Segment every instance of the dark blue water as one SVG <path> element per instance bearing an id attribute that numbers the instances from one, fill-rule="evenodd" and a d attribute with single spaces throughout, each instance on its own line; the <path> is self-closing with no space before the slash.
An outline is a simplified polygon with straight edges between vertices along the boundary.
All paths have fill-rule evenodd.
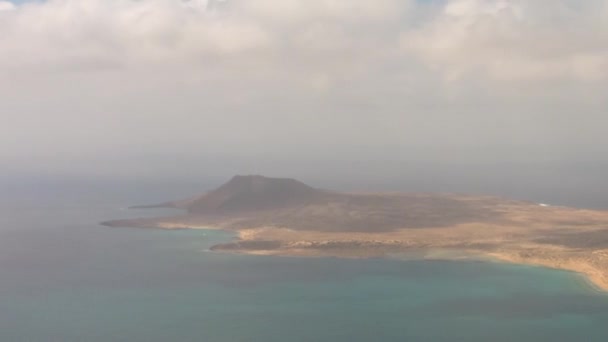
<path id="1" fill-rule="evenodd" d="M 606 341 L 608 337 L 608 297 L 594 292 L 579 276 L 569 273 L 532 267 L 476 262 L 314 259 L 242 256 L 207 252 L 209 245 L 233 238 L 225 232 L 184 230 L 176 231 L 106 228 L 96 224 L 99 220 L 164 213 L 121 210 L 122 205 L 146 202 L 143 198 L 116 193 L 112 194 L 78 193 L 71 196 L 55 194 L 4 199 L 0 211 L 0 341 L 197 341 L 220 342 L 253 341 L 560 341 Z"/>

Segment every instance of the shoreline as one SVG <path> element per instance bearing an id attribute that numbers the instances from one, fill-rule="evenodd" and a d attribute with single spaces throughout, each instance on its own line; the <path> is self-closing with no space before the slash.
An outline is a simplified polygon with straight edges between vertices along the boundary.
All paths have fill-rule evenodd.
<path id="1" fill-rule="evenodd" d="M 364 250 L 355 248 L 341 253 L 333 253 L 315 249 L 263 249 L 259 250 L 245 249 L 215 249 L 211 246 L 210 251 L 214 252 L 240 254 L 258 256 L 301 257 L 363 259 L 371 258 L 400 259 L 405 256 L 405 260 L 423 260 L 461 261 L 466 262 L 476 261 L 490 263 L 498 263 L 537 267 L 571 273 L 580 279 L 582 284 L 592 292 L 601 295 L 608 295 L 608 281 L 603 280 L 599 270 L 593 269 L 593 273 L 589 269 L 583 269 L 571 266 L 567 267 L 562 267 L 548 261 L 536 260 L 527 260 L 505 253 L 478 250 L 449 248 L 431 248 L 407 247 L 399 252 L 364 255 Z M 233 239 L 226 243 L 255 242 L 250 232 L 244 231 L 234 231 Z M 163 225 L 161 229 L 219 230 L 228 231 L 219 227 L 174 225 Z"/>
<path id="2" fill-rule="evenodd" d="M 237 176 L 215 189 L 197 197 L 145 207 L 170 207 L 186 210 L 182 215 L 114 220 L 100 223 L 112 227 L 154 227 L 164 229 L 218 229 L 231 232 L 238 236 L 226 243 L 217 242 L 210 250 L 251 254 L 358 258 L 403 257 L 406 253 L 419 258 L 451 260 L 475 259 L 488 261 L 492 258 L 503 262 L 575 272 L 585 277 L 591 286 L 603 292 L 608 292 L 608 211 L 565 207 L 485 195 L 473 195 L 442 193 L 348 193 L 317 189 L 291 178 L 270 178 L 258 175 Z"/>
<path id="3" fill-rule="evenodd" d="M 510 259 L 497 256 L 491 253 L 474 253 L 464 250 L 457 251 L 453 250 L 449 251 L 441 251 L 447 254 L 452 253 L 456 253 L 457 257 L 443 256 L 430 256 L 423 254 L 433 249 L 426 250 L 404 251 L 401 258 L 396 254 L 380 256 L 369 256 L 357 255 L 357 253 L 337 254 L 333 254 L 300 250 L 285 250 L 281 251 L 265 250 L 250 250 L 237 249 L 233 250 L 211 250 L 215 252 L 259 256 L 293 257 L 308 258 L 333 258 L 356 259 L 383 258 L 389 260 L 404 260 L 435 261 L 433 260 L 456 262 L 478 262 L 504 264 L 523 266 L 529 266 L 570 273 L 580 279 L 583 286 L 593 293 L 600 295 L 608 296 L 608 284 L 594 274 L 590 274 L 582 270 L 558 267 L 536 262 L 526 262 L 514 261 Z"/>
<path id="4" fill-rule="evenodd" d="M 487 256 L 491 259 L 500 262 L 517 265 L 522 265 L 540 267 L 548 269 L 569 272 L 577 275 L 593 292 L 604 295 L 608 295 L 608 281 L 602 278 L 599 270 L 590 271 L 589 269 L 583 269 L 571 266 L 563 267 L 547 261 L 537 260 L 530 260 L 526 261 L 507 255 L 500 253 L 487 253 Z"/>
<path id="5" fill-rule="evenodd" d="M 420 260 L 470 261 L 497 262 L 538 267 L 575 273 L 579 277 L 589 290 L 597 294 L 608 295 L 608 272 L 603 271 L 608 259 L 608 250 L 592 250 L 582 251 L 557 245 L 540 245 L 524 240 L 479 240 L 480 244 L 488 243 L 488 247 L 475 246 L 474 239 L 469 240 L 468 244 L 457 243 L 453 241 L 439 240 L 433 235 L 419 235 L 420 231 L 409 231 L 410 235 L 404 236 L 386 234 L 376 235 L 342 233 L 335 235 L 322 232 L 298 231 L 281 228 L 229 229 L 219 224 L 173 220 L 169 219 L 160 220 L 126 220 L 121 222 L 138 223 L 134 225 L 111 225 L 124 227 L 153 228 L 171 230 L 219 230 L 232 233 L 232 239 L 209 247 L 209 251 L 254 255 L 294 257 L 330 257 L 360 259 L 367 258 L 397 258 L 405 256 Z"/>

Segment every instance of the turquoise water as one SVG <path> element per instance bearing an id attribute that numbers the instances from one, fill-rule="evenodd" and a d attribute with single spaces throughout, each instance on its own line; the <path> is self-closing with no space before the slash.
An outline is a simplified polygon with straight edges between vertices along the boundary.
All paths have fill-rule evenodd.
<path id="1" fill-rule="evenodd" d="M 113 203 L 101 201 L 69 201 L 64 203 L 5 204 L 0 220 L 0 341 L 203 341 L 216 342 L 261 341 L 604 341 L 608 338 L 608 297 L 594 292 L 580 277 L 571 273 L 532 267 L 478 262 L 312 259 L 245 256 L 207 252 L 209 246 L 233 237 L 220 231 L 115 229 L 98 226 L 95 222 L 109 218 L 161 214 L 157 212 L 133 212 L 121 210 Z"/>

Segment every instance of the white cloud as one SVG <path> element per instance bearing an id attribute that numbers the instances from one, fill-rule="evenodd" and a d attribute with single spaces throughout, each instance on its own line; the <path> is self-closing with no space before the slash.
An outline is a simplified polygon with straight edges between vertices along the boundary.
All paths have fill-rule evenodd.
<path id="1" fill-rule="evenodd" d="M 99 61 L 119 65 L 156 61 L 181 62 L 190 58 L 195 59 L 205 55 L 214 57 L 246 52 L 267 44 L 269 40 L 268 33 L 257 24 L 247 20 L 239 20 L 228 16 L 223 18 L 204 11 L 202 7 L 191 6 L 180 1 L 164 0 L 133 1 L 128 0 L 50 0 L 45 3 L 24 5 L 22 10 L 4 19 L 1 24 L 3 39 L 0 43 L 2 51 L 2 64 L 11 66 L 20 65 L 24 66 L 86 64 L 96 65 Z"/>
<path id="2" fill-rule="evenodd" d="M 16 9 L 16 6 L 12 3 L 8 1 L 0 1 L 0 11 L 7 11 Z"/>
<path id="3" fill-rule="evenodd" d="M 51 150 L 67 159 L 89 154 L 133 156 L 146 150 L 169 154 L 196 148 L 191 154 L 252 153 L 262 151 L 288 157 L 306 150 L 341 155 L 356 154 L 357 146 L 400 146 L 403 159 L 412 151 L 438 151 L 433 158 L 441 158 L 443 149 L 469 151 L 468 159 L 495 158 L 492 147 L 519 153 L 513 146 L 531 146 L 526 152 L 556 156 L 594 150 L 608 141 L 602 129 L 607 123 L 605 90 L 608 84 L 608 7 L 603 0 L 552 0 L 454 0 L 426 2 L 407 0 L 227 0 L 222 2 L 167 0 L 51 0 L 15 6 L 1 1 L 0 26 L 0 94 L 3 107 L 1 121 L 11 123 L 0 128 L 0 158 L 15 158 L 29 154 L 32 161 Z"/>
<path id="4" fill-rule="evenodd" d="M 262 18 L 263 20 L 276 21 L 292 25 L 298 23 L 323 20 L 335 20 L 352 22 L 355 21 L 380 21 L 393 20 L 397 18 L 406 10 L 410 7 L 411 1 L 407 0 L 396 1 L 392 0 L 361 1 L 359 0 L 316 0 L 310 1 L 288 0 L 281 1 L 269 0 L 258 0 L 254 1 L 242 0 L 235 0 L 235 10 L 251 15 Z"/>
<path id="5" fill-rule="evenodd" d="M 588 1 L 577 4 L 566 0 L 548 3 L 522 0 L 500 1 L 478 0 L 454 0 L 447 3 L 441 12 L 417 30 L 404 32 L 402 42 L 406 51 L 416 54 L 420 60 L 444 73 L 450 79 L 457 79 L 471 73 L 477 77 L 484 76 L 499 80 L 550 80 L 571 79 L 583 81 L 608 80 L 608 52 L 605 48 L 608 43 L 608 28 L 605 23 L 608 16 L 597 14 L 602 2 Z"/>
<path id="6" fill-rule="evenodd" d="M 453 80 L 472 75 L 501 81 L 573 79 L 583 81 L 603 80 L 608 78 L 608 53 L 604 47 L 608 44 L 608 7 L 600 1 L 591 0 L 581 3 L 563 0 L 546 3 L 528 0 L 449 0 L 432 15 L 425 14 L 434 6 L 400 0 L 365 1 L 361 0 L 255 0 L 229 0 L 207 12 L 205 1 L 153 0 L 50 0 L 45 2 L 22 5 L 20 10 L 5 13 L 0 24 L 1 50 L 0 67 L 52 67 L 84 69 L 109 68 L 145 63 L 194 63 L 225 58 L 262 59 L 273 65 L 278 60 L 313 56 L 314 68 L 334 68 L 333 60 L 360 63 L 393 63 L 397 55 L 396 47 L 402 45 L 401 56 L 405 63 L 416 62 L 442 78 Z M 14 4 L 0 1 L 0 8 L 15 9 Z M 369 65 L 369 74 L 374 73 L 375 65 Z M 383 54 L 386 60 L 374 60 Z M 318 64 L 321 58 L 327 65 Z"/>

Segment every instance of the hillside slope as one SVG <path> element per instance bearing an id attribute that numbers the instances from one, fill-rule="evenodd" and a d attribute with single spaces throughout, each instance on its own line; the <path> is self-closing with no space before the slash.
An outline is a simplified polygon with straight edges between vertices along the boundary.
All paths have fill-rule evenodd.
<path id="1" fill-rule="evenodd" d="M 478 198 L 441 194 L 367 193 L 342 193 L 316 189 L 294 179 L 282 178 L 271 178 L 255 175 L 253 176 L 236 176 L 216 189 L 193 199 L 166 203 L 149 207 L 165 206 L 185 209 L 188 213 L 178 218 L 171 218 L 183 222 L 196 222 L 198 226 L 206 224 L 231 229 L 245 229 L 259 227 L 273 227 L 300 230 L 351 232 L 371 232 L 388 231 L 405 228 L 420 228 L 441 227 L 472 221 L 484 221 L 490 219 L 496 219 L 501 215 L 486 204 L 482 205 Z M 123 220 L 106 222 L 103 224 L 114 226 L 151 224 L 151 220 Z"/>

